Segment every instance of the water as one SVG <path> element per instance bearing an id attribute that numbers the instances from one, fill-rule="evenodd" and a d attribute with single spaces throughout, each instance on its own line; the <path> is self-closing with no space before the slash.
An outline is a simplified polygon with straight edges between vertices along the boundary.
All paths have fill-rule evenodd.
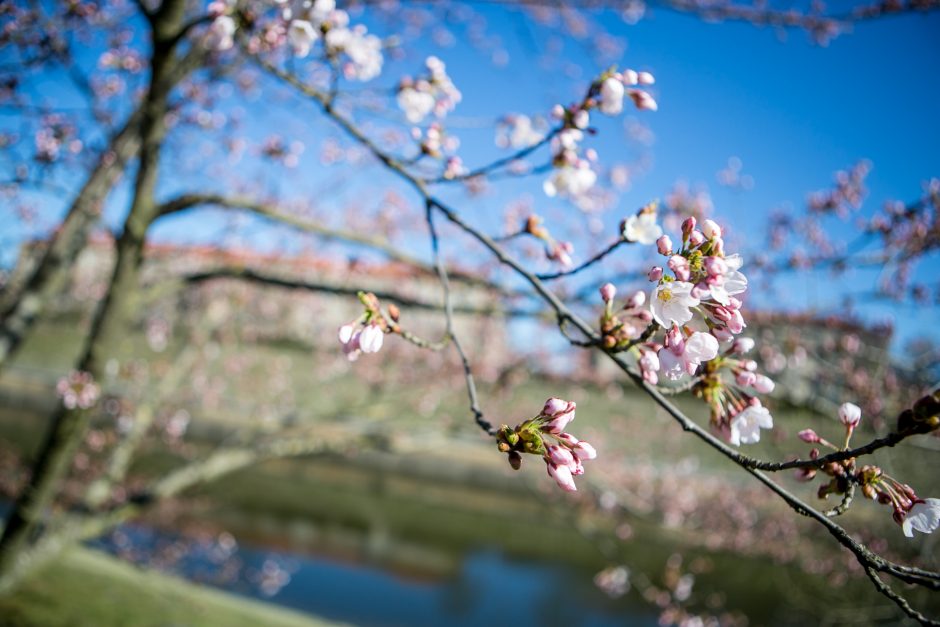
<path id="1" fill-rule="evenodd" d="M 396 572 L 382 566 L 233 545 L 224 535 L 222 542 L 190 542 L 179 536 L 139 526 L 124 526 L 117 532 L 90 544 L 95 547 L 137 561 L 174 553 L 172 572 L 237 594 L 266 601 L 322 617 L 365 626 L 466 626 L 511 624 L 517 626 L 573 626 L 657 625 L 655 613 L 608 597 L 593 585 L 585 574 L 553 563 L 517 560 L 495 550 L 473 552 L 464 556 L 455 572 L 434 576 Z"/>

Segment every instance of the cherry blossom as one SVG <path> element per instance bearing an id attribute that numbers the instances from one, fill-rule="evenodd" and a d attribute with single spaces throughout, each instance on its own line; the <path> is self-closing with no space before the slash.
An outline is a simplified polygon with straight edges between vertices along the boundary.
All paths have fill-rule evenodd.
<path id="1" fill-rule="evenodd" d="M 215 18 L 210 25 L 206 33 L 204 44 L 208 49 L 218 51 L 224 51 L 232 48 L 234 44 L 234 34 L 236 30 L 236 24 L 232 17 L 226 15 L 222 15 Z"/>
<path id="2" fill-rule="evenodd" d="M 66 377 L 61 378 L 57 383 L 56 390 L 62 400 L 64 406 L 68 409 L 89 409 L 97 403 L 100 395 L 100 389 L 89 372 L 79 371 L 73 371 Z"/>
<path id="3" fill-rule="evenodd" d="M 608 115 L 616 115 L 622 112 L 623 108 L 623 101 L 625 93 L 625 89 L 622 81 L 618 78 L 613 76 L 604 79 L 600 86 L 599 95 L 600 95 L 599 108 L 602 112 Z"/>
<path id="4" fill-rule="evenodd" d="M 930 534 L 940 527 L 940 499 L 933 498 L 930 498 L 914 503 L 904 518 L 902 525 L 903 534 L 908 537 L 913 537 L 913 530 L 926 534 Z"/>
<path id="5" fill-rule="evenodd" d="M 752 399 L 751 404 L 732 419 L 730 425 L 729 442 L 734 445 L 757 443 L 760 439 L 760 429 L 769 429 L 773 428 L 772 414 L 756 399 Z"/>
<path id="6" fill-rule="evenodd" d="M 298 57 L 305 57 L 309 55 L 312 45 L 318 38 L 318 34 L 311 23 L 305 20 L 293 20 L 290 24 L 287 32 L 288 40 L 292 47 L 294 55 Z"/>
<path id="7" fill-rule="evenodd" d="M 838 413 L 840 421 L 847 427 L 854 429 L 860 421 L 861 415 L 861 411 L 860 407 L 850 402 L 845 402 L 839 408 Z"/>
<path id="8" fill-rule="evenodd" d="M 682 378 L 687 374 L 692 376 L 701 363 L 714 359 L 718 354 L 719 347 L 718 340 L 709 333 L 695 332 L 686 340 L 680 339 L 659 351 L 659 360 L 666 378 L 674 381 Z M 679 327 L 673 327 L 677 332 Z"/>
<path id="9" fill-rule="evenodd" d="M 650 204 L 639 211 L 636 215 L 628 217 L 623 224 L 623 236 L 627 241 L 636 242 L 647 245 L 655 243 L 660 236 L 663 235 L 662 229 L 657 222 L 657 213 L 655 204 Z"/>
<path id="10" fill-rule="evenodd" d="M 650 299 L 650 310 L 655 321 L 664 327 L 670 327 L 674 324 L 684 325 L 692 319 L 693 315 L 691 308 L 698 306 L 700 301 L 691 295 L 692 290 L 694 286 L 690 283 L 681 281 L 668 281 L 655 286 Z"/>

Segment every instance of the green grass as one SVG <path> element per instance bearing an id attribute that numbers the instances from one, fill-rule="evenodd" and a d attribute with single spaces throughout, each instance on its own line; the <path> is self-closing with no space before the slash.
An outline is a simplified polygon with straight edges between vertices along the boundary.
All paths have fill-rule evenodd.
<path id="1" fill-rule="evenodd" d="M 0 598 L 0 623 L 6 627 L 112 627 L 179 627 L 188 626 L 211 627 L 314 627 L 332 624 L 271 605 L 235 596 L 152 571 L 145 571 L 90 549 L 72 548 L 56 562 L 35 573 L 12 595 Z"/>

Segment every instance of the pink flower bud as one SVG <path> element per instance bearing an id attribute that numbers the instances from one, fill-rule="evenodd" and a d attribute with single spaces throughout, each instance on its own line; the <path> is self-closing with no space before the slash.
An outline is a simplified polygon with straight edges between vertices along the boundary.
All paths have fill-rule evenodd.
<path id="1" fill-rule="evenodd" d="M 815 468 L 798 468 L 795 473 L 795 478 L 800 481 L 808 482 L 815 478 L 817 471 Z"/>
<path id="2" fill-rule="evenodd" d="M 383 345 L 384 333 L 378 325 L 370 324 L 363 328 L 359 335 L 359 348 L 364 353 L 375 353 L 379 351 Z"/>
<path id="3" fill-rule="evenodd" d="M 658 105 L 651 95 L 645 91 L 637 89 L 631 89 L 627 92 L 637 109 L 655 111 L 658 109 Z"/>
<path id="4" fill-rule="evenodd" d="M 740 363 L 744 369 L 752 372 L 757 369 L 757 363 L 753 360 L 745 360 Z"/>
<path id="5" fill-rule="evenodd" d="M 768 377 L 764 375 L 756 375 L 756 379 L 753 385 L 754 389 L 760 393 L 765 394 L 771 393 L 775 387 L 775 383 Z"/>
<path id="6" fill-rule="evenodd" d="M 568 407 L 568 402 L 562 399 L 556 397 L 552 397 L 546 401 L 542 411 L 542 415 L 549 416 L 553 416 L 559 413 L 566 411 Z"/>
<path id="7" fill-rule="evenodd" d="M 639 84 L 647 85 L 651 85 L 655 83 L 654 76 L 650 73 L 645 71 L 637 73 L 637 80 Z"/>
<path id="8" fill-rule="evenodd" d="M 577 111 L 573 116 L 572 121 L 575 127 L 582 130 L 587 128 L 590 122 L 589 113 L 585 110 L 582 109 Z"/>
<path id="9" fill-rule="evenodd" d="M 813 429 L 805 429 L 798 432 L 798 438 L 807 443 L 815 444 L 820 442 L 820 438 Z"/>
<path id="10" fill-rule="evenodd" d="M 731 332 L 724 328 L 716 327 L 711 330 L 712 335 L 716 337 L 719 341 L 723 343 L 732 341 L 734 338 Z"/>
<path id="11" fill-rule="evenodd" d="M 571 492 L 577 491 L 571 472 L 567 465 L 557 465 L 550 462 L 547 465 L 548 474 L 555 480 L 562 489 Z"/>
<path id="12" fill-rule="evenodd" d="M 732 352 L 736 354 L 746 354 L 755 347 L 755 341 L 751 338 L 738 338 L 732 346 Z"/>
<path id="13" fill-rule="evenodd" d="M 565 112 L 564 108 L 561 104 L 557 104 L 553 106 L 551 112 L 551 116 L 555 119 L 560 120 L 564 118 Z"/>
<path id="14" fill-rule="evenodd" d="M 736 377 L 736 381 L 740 386 L 744 387 L 748 387 L 753 386 L 758 376 L 752 372 L 746 371 L 741 371 Z"/>
<path id="15" fill-rule="evenodd" d="M 717 237 L 712 240 L 712 252 L 718 256 L 724 255 L 724 251 L 723 238 Z"/>
<path id="16" fill-rule="evenodd" d="M 626 85 L 631 86 L 639 84 L 639 76 L 637 72 L 631 69 L 626 69 L 622 74 L 623 81 Z"/>
<path id="17" fill-rule="evenodd" d="M 631 295 L 626 302 L 627 308 L 636 308 L 640 307 L 644 305 L 646 301 L 646 293 L 638 290 Z"/>
<path id="18" fill-rule="evenodd" d="M 569 433 L 565 432 L 562 432 L 557 434 L 553 434 L 553 437 L 569 448 L 575 447 L 579 442 L 578 438 Z"/>
<path id="19" fill-rule="evenodd" d="M 673 244 L 669 236 L 664 234 L 656 240 L 658 252 L 664 256 L 668 256 L 672 255 L 673 251 Z"/>
<path id="20" fill-rule="evenodd" d="M 839 407 L 838 413 L 840 421 L 846 426 L 853 429 L 857 426 L 860 421 L 861 415 L 861 409 L 856 405 L 852 403 L 846 402 Z"/>
<path id="21" fill-rule="evenodd" d="M 574 459 L 572 452 L 568 448 L 556 445 L 549 445 L 547 448 L 549 458 L 551 462 L 557 465 L 567 466 L 573 463 Z"/>
<path id="22" fill-rule="evenodd" d="M 355 330 L 353 325 L 347 324 L 340 327 L 338 331 L 338 338 L 341 344 L 348 344 L 352 337 Z"/>
<path id="23" fill-rule="evenodd" d="M 597 454 L 595 448 L 587 442 L 581 441 L 573 450 L 578 457 L 583 460 L 592 460 L 596 458 Z"/>
<path id="24" fill-rule="evenodd" d="M 699 230 L 695 230 L 690 233 L 689 237 L 689 241 L 692 246 L 698 246 L 705 242 L 705 237 Z"/>
<path id="25" fill-rule="evenodd" d="M 721 237 L 722 235 L 722 229 L 712 220 L 708 219 L 703 221 L 702 230 L 706 238 L 710 240 Z"/>
<path id="26" fill-rule="evenodd" d="M 690 277 L 690 270 L 688 260 L 680 255 L 674 255 L 669 259 L 668 266 L 674 272 L 677 278 L 682 281 L 687 281 Z"/>
<path id="27" fill-rule="evenodd" d="M 684 238 L 688 238 L 695 228 L 696 224 L 696 220 L 692 215 L 683 221 L 681 225 L 681 228 Z"/>
<path id="28" fill-rule="evenodd" d="M 655 282 L 659 281 L 663 277 L 664 271 L 662 267 L 658 266 L 653 266 L 649 271 L 647 276 L 650 281 Z"/>
<path id="29" fill-rule="evenodd" d="M 601 297 L 606 304 L 612 302 L 616 294 L 616 287 L 611 283 L 605 283 L 600 289 L 600 293 Z"/>
<path id="30" fill-rule="evenodd" d="M 691 297 L 699 300 L 703 300 L 709 297 L 711 292 L 710 288 L 707 284 L 703 283 L 699 283 L 694 286 L 690 292 Z"/>
<path id="31" fill-rule="evenodd" d="M 709 256 L 704 258 L 704 267 L 707 273 L 712 276 L 724 276 L 728 271 L 727 263 L 721 257 Z"/>

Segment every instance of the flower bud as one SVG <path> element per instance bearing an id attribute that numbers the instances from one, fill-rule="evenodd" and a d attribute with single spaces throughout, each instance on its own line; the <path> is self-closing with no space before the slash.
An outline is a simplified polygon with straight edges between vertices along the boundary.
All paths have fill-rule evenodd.
<path id="1" fill-rule="evenodd" d="M 654 76 L 650 73 L 645 71 L 637 73 L 637 83 L 645 85 L 651 85 L 655 83 Z"/>
<path id="2" fill-rule="evenodd" d="M 798 432 L 798 438 L 807 443 L 820 443 L 820 438 L 813 429 L 805 429 Z"/>
<path id="3" fill-rule="evenodd" d="M 764 375 L 756 375 L 756 379 L 753 385 L 754 389 L 760 393 L 765 394 L 771 393 L 775 387 L 775 383 L 768 377 Z"/>
<path id="4" fill-rule="evenodd" d="M 710 240 L 721 237 L 722 233 L 721 229 L 714 220 L 707 219 L 703 221 L 702 230 L 706 238 Z"/>
<path id="5" fill-rule="evenodd" d="M 581 440 L 572 451 L 582 460 L 586 459 L 589 460 L 595 459 L 597 455 L 595 448 L 587 442 Z"/>
<path id="6" fill-rule="evenodd" d="M 338 338 L 341 344 L 348 344 L 353 335 L 355 330 L 354 326 L 350 324 L 347 324 L 340 327 L 338 331 Z"/>
<path id="7" fill-rule="evenodd" d="M 704 259 L 704 267 L 707 273 L 712 276 L 724 276 L 728 271 L 727 263 L 721 257 L 709 256 Z"/>
<path id="8" fill-rule="evenodd" d="M 571 470 L 565 465 L 556 465 L 549 462 L 547 465 L 548 474 L 555 480 L 562 489 L 571 492 L 577 491 L 577 489 L 572 476 Z"/>
<path id="9" fill-rule="evenodd" d="M 800 468 L 796 470 L 795 477 L 798 481 L 802 481 L 807 482 L 812 480 L 816 475 L 818 471 L 814 468 Z"/>
<path id="10" fill-rule="evenodd" d="M 605 303 L 611 303 L 616 295 L 616 287 L 611 283 L 605 283 L 600 289 L 600 293 L 601 297 Z"/>
<path id="11" fill-rule="evenodd" d="M 742 371 L 736 376 L 736 380 L 737 384 L 743 387 L 748 387 L 753 386 L 758 376 L 752 372 L 746 371 Z"/>
<path id="12" fill-rule="evenodd" d="M 744 337 L 736 339 L 732 347 L 732 353 L 737 354 L 746 354 L 755 347 L 755 341 L 751 338 Z"/>
<path id="13" fill-rule="evenodd" d="M 383 345 L 384 333 L 378 325 L 374 324 L 369 324 L 363 328 L 359 335 L 359 348 L 364 353 L 375 353 L 379 351 Z"/>
<path id="14" fill-rule="evenodd" d="M 703 300 L 708 298 L 711 293 L 710 287 L 704 283 L 696 283 L 690 292 L 690 296 L 699 300 Z"/>
<path id="15" fill-rule="evenodd" d="M 638 290 L 631 295 L 627 300 L 625 308 L 636 308 L 640 307 L 644 305 L 646 301 L 646 296 L 645 292 Z"/>
<path id="16" fill-rule="evenodd" d="M 839 407 L 838 413 L 840 421 L 848 428 L 853 429 L 857 426 L 860 421 L 861 415 L 861 409 L 856 405 L 852 403 L 846 402 Z"/>
<path id="17" fill-rule="evenodd" d="M 388 310 L 390 318 L 395 322 L 398 322 L 400 318 L 400 311 L 397 305 L 393 303 L 388 305 Z"/>
<path id="18" fill-rule="evenodd" d="M 560 120 L 564 118 L 565 112 L 564 108 L 561 104 L 557 104 L 553 106 L 551 112 L 551 116 L 556 119 Z"/>
<path id="19" fill-rule="evenodd" d="M 508 456 L 508 459 L 511 467 L 515 470 L 519 470 L 521 466 L 522 462 L 522 458 L 521 454 L 516 451 L 511 451 Z"/>
<path id="20" fill-rule="evenodd" d="M 692 246 L 698 246 L 705 242 L 705 237 L 702 232 L 697 230 L 693 230 L 690 234 L 688 240 Z"/>
<path id="21" fill-rule="evenodd" d="M 659 281 L 663 277 L 664 271 L 662 267 L 658 266 L 653 266 L 649 271 L 647 276 L 650 281 L 655 282 Z"/>
<path id="22" fill-rule="evenodd" d="M 589 114 L 586 110 L 582 109 L 576 112 L 573 116 L 572 121 L 575 127 L 582 130 L 586 129 L 588 127 L 590 120 Z"/>
<path id="23" fill-rule="evenodd" d="M 633 86 L 639 84 L 639 76 L 637 72 L 631 69 L 627 69 L 622 72 L 623 81 L 626 85 Z"/>
<path id="24" fill-rule="evenodd" d="M 695 228 L 696 224 L 696 220 L 692 215 L 683 221 L 681 225 L 681 228 L 683 236 L 686 240 L 688 238 Z"/>
<path id="25" fill-rule="evenodd" d="M 656 240 L 657 248 L 659 253 L 665 256 L 669 256 L 672 255 L 673 249 L 673 244 L 669 236 L 664 234 Z"/>
<path id="26" fill-rule="evenodd" d="M 569 465 L 573 463 L 574 457 L 571 451 L 567 448 L 556 445 L 551 445 L 547 447 L 549 460 L 553 463 L 559 465 Z"/>
<path id="27" fill-rule="evenodd" d="M 669 259 L 668 266 L 674 272 L 677 278 L 682 281 L 687 281 L 690 276 L 690 270 L 688 260 L 680 255 L 674 255 Z"/>

